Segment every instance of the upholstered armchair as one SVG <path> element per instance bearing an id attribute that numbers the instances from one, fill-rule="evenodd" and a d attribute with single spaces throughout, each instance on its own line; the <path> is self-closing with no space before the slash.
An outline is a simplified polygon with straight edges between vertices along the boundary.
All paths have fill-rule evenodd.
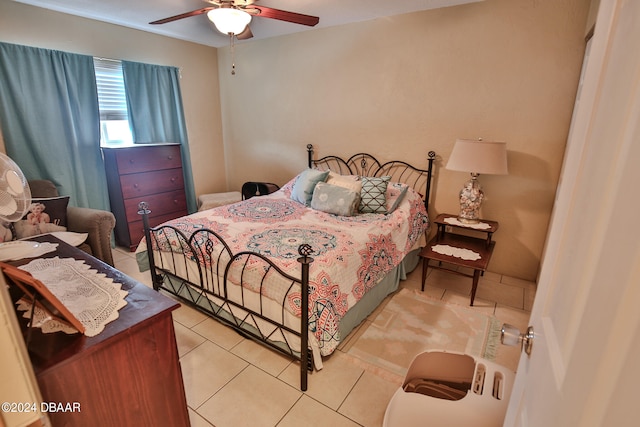
<path id="1" fill-rule="evenodd" d="M 79 248 L 110 265 L 114 266 L 111 243 L 111 238 L 112 232 L 115 226 L 115 218 L 112 212 L 95 209 L 69 206 L 67 209 L 67 230 L 72 232 L 83 233 L 88 233 L 87 239 Z M 29 184 L 33 198 L 50 198 L 59 196 L 57 188 L 51 181 L 45 180 L 32 180 Z"/>

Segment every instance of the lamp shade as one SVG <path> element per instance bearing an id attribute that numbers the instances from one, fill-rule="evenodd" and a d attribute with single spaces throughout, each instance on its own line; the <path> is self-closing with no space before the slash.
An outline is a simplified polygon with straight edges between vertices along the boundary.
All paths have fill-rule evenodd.
<path id="1" fill-rule="evenodd" d="M 493 142 L 477 140 L 457 139 L 450 157 L 446 165 L 446 169 L 481 174 L 494 174 L 503 175 L 508 174 L 506 143 L 502 142 Z"/>
<path id="2" fill-rule="evenodd" d="M 251 20 L 251 15 L 244 11 L 233 8 L 219 8 L 213 9 L 207 13 L 209 20 L 213 22 L 217 29 L 224 34 L 233 34 L 237 35 L 242 33 L 244 31 Z"/>

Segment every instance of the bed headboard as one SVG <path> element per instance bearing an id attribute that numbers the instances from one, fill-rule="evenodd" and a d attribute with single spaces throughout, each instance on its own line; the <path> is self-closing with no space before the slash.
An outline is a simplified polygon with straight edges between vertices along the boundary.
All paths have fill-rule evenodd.
<path id="1" fill-rule="evenodd" d="M 353 155 L 346 160 L 338 156 L 331 155 L 316 159 L 312 158 L 314 152 L 312 143 L 307 145 L 308 157 L 308 167 L 323 170 L 329 170 L 344 175 L 354 175 L 374 177 L 391 176 L 391 181 L 404 183 L 412 187 L 419 193 L 424 196 L 425 207 L 428 209 L 433 173 L 433 167 L 436 154 L 434 151 L 429 151 L 427 156 L 428 164 L 427 169 L 421 169 L 403 161 L 395 160 L 382 163 L 372 155 L 367 153 L 358 153 Z"/>

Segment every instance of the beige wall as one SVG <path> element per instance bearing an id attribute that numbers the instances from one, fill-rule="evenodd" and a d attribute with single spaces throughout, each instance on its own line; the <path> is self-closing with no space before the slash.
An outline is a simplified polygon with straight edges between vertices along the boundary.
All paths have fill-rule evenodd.
<path id="1" fill-rule="evenodd" d="M 458 211 L 457 193 L 468 176 L 443 169 L 457 137 L 502 140 L 508 143 L 510 176 L 481 176 L 487 196 L 482 216 L 500 221 L 501 227 L 495 237 L 498 242 L 490 270 L 529 280 L 536 278 L 566 141 L 581 64 L 589 0 L 538 1 L 487 0 L 479 3 L 399 16 L 236 45 L 236 75 L 232 77 L 229 48 L 215 49 L 112 25 L 51 12 L 13 2 L 0 2 L 0 40 L 10 42 L 106 57 L 177 66 L 182 69 L 182 88 L 197 194 L 238 188 L 246 180 L 266 180 L 283 184 L 305 166 L 305 145 L 313 142 L 319 155 L 368 150 L 384 159 L 399 158 L 426 166 L 426 151 L 435 149 L 439 156 L 431 214 Z"/>
<path id="2" fill-rule="evenodd" d="M 191 154 L 196 194 L 226 190 L 217 69 L 217 58 L 216 49 L 198 44 L 173 39 L 123 27 L 55 12 L 10 1 L 0 1 L 0 41 L 108 58 L 127 60 L 178 67 L 181 71 L 181 87 Z"/>
<path id="3" fill-rule="evenodd" d="M 507 141 L 510 175 L 479 177 L 487 195 L 482 216 L 501 222 L 495 238 L 498 243 L 489 270 L 529 280 L 536 279 L 562 161 L 585 46 L 584 35 L 590 0 L 540 1 L 487 0 L 479 3 L 318 30 L 235 45 L 236 76 L 230 75 L 231 59 L 228 48 L 218 50 L 225 151 L 229 187 L 238 188 L 246 180 L 265 180 L 283 184 L 306 166 L 306 144 L 314 143 L 318 155 L 347 154 L 367 150 L 386 160 L 400 158 L 426 167 L 426 152 L 434 149 L 438 154 L 438 170 L 435 182 L 436 199 L 429 213 L 458 212 L 457 194 L 469 175 L 443 169 L 457 137 Z"/>

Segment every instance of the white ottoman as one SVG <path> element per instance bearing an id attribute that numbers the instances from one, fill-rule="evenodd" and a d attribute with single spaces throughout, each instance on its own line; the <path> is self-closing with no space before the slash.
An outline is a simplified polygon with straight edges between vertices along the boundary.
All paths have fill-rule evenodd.
<path id="1" fill-rule="evenodd" d="M 242 196 L 240 192 L 233 191 L 235 192 L 213 193 L 200 195 L 198 198 L 198 211 L 202 211 L 210 209 L 216 207 L 231 204 L 238 202 L 242 200 Z"/>

